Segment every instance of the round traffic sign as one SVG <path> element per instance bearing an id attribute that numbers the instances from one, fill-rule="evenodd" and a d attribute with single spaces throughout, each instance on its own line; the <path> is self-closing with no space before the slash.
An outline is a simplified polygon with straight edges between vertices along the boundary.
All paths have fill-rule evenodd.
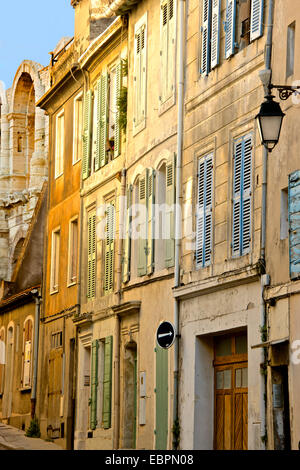
<path id="1" fill-rule="evenodd" d="M 160 324 L 157 330 L 156 337 L 157 342 L 160 347 L 166 349 L 170 348 L 173 344 L 175 339 L 175 329 L 172 323 L 165 321 Z"/>

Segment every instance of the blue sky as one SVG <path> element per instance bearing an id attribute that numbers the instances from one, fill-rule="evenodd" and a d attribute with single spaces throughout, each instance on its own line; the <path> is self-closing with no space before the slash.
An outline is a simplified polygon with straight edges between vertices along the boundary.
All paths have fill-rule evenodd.
<path id="1" fill-rule="evenodd" d="M 50 57 L 48 53 L 54 49 L 61 37 L 74 35 L 74 9 L 70 6 L 71 0 L 52 0 L 48 1 L 42 0 L 0 0 L 0 78 L 8 89 L 12 84 L 14 76 L 21 62 L 25 59 L 33 60 L 40 63 L 45 66 L 49 64 Z"/>

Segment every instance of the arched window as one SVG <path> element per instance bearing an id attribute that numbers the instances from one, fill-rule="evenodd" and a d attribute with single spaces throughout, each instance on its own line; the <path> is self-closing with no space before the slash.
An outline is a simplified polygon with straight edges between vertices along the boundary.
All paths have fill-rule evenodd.
<path id="1" fill-rule="evenodd" d="M 0 397 L 3 393 L 4 389 L 4 380 L 5 360 L 5 330 L 3 326 L 0 330 Z"/>
<path id="2" fill-rule="evenodd" d="M 23 355 L 23 367 L 22 382 L 23 388 L 31 387 L 32 364 L 32 350 L 33 322 L 31 318 L 25 320 L 24 326 Z"/>

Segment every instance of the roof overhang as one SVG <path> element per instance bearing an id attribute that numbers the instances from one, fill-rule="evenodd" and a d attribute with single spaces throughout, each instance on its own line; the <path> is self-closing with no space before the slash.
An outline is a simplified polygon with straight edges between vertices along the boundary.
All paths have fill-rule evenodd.
<path id="1" fill-rule="evenodd" d="M 121 16 L 130 12 L 140 1 L 141 0 L 114 0 L 104 11 L 104 16 L 109 17 L 116 15 L 117 16 Z"/>

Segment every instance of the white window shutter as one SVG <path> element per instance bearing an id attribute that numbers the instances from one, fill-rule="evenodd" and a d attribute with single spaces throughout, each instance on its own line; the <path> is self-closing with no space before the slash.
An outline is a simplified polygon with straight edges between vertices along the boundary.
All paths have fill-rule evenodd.
<path id="1" fill-rule="evenodd" d="M 225 55 L 226 59 L 230 57 L 230 56 L 234 54 L 235 34 L 236 7 L 236 0 L 227 0 L 226 13 L 226 20 L 225 43 Z"/>
<path id="2" fill-rule="evenodd" d="M 146 103 L 147 85 L 146 81 L 147 75 L 147 29 L 145 24 L 142 28 L 141 35 L 141 110 L 141 114 L 140 118 L 142 122 L 146 117 Z"/>
<path id="3" fill-rule="evenodd" d="M 208 75 L 209 71 L 210 59 L 210 35 L 211 13 L 211 0 L 203 0 L 202 26 L 202 38 L 201 61 L 201 74 L 204 76 Z"/>
<path id="4" fill-rule="evenodd" d="M 174 92 L 175 88 L 175 54 L 176 48 L 175 50 L 176 34 L 176 0 L 169 0 L 168 5 L 168 69 L 167 73 L 168 73 L 167 79 L 168 85 L 168 97 L 171 97 Z"/>
<path id="5" fill-rule="evenodd" d="M 161 4 L 161 9 L 160 22 L 161 20 L 160 33 L 161 36 L 160 41 L 161 46 L 160 55 L 160 63 L 161 85 L 161 97 L 160 97 L 162 104 L 166 99 L 167 95 L 168 79 L 168 0 L 164 0 Z"/>
<path id="6" fill-rule="evenodd" d="M 23 386 L 26 387 L 30 386 L 31 366 L 31 341 L 26 341 L 25 345 L 24 358 L 24 373 L 23 378 L 24 376 L 23 382 Z"/>
<path id="7" fill-rule="evenodd" d="M 219 64 L 219 56 L 220 34 L 220 24 L 221 0 L 213 0 L 212 5 L 212 9 L 211 44 L 211 70 Z"/>
<path id="8" fill-rule="evenodd" d="M 264 1 L 262 0 L 252 0 L 251 5 L 251 16 L 250 37 L 250 41 L 252 41 L 258 38 L 262 35 L 263 29 L 263 19 Z"/>

